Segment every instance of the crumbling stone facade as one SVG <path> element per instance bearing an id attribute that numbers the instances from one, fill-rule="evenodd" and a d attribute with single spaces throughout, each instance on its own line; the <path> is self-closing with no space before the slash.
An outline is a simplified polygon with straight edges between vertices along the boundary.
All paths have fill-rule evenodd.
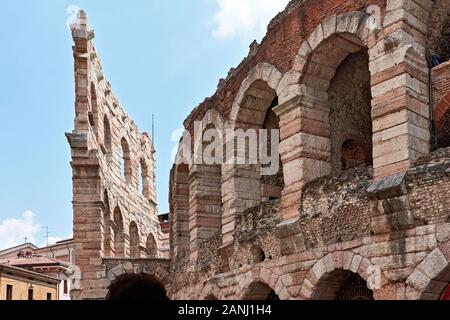
<path id="1" fill-rule="evenodd" d="M 224 133 L 226 129 L 280 128 L 282 177 L 278 192 L 267 193 L 268 186 L 278 184 L 260 175 L 260 165 L 223 164 L 220 169 L 192 163 L 174 164 L 170 179 L 171 262 L 169 276 L 169 296 L 176 299 L 439 299 L 450 283 L 450 205 L 448 197 L 450 186 L 450 151 L 448 147 L 449 95 L 448 62 L 431 68 L 431 52 L 438 52 L 441 58 L 448 59 L 446 28 L 450 6 L 446 1 L 412 0 L 305 0 L 291 2 L 284 11 L 274 18 L 262 43 L 253 43 L 247 58 L 220 81 L 217 92 L 194 109 L 183 125 L 194 136 L 196 121 L 204 128 L 211 124 Z M 211 180 L 221 182 L 221 189 L 211 188 Z M 276 121 L 266 121 L 275 113 Z"/>
<path id="2" fill-rule="evenodd" d="M 101 64 L 93 43 L 94 33 L 89 29 L 85 13 L 80 11 L 76 23 L 72 25 L 73 47 L 75 63 L 75 117 L 74 130 L 67 137 L 71 148 L 73 179 L 73 240 L 75 248 L 75 262 L 80 270 L 80 286 L 71 292 L 74 299 L 97 299 L 106 297 L 111 283 L 120 273 L 118 269 L 131 258 L 143 258 L 162 262 L 168 254 L 165 242 L 169 238 L 162 233 L 157 216 L 155 185 L 155 152 L 151 138 L 147 133 L 141 133 L 135 123 L 125 112 L 112 92 L 110 83 L 104 77 Z M 111 277 L 111 259 L 117 264 L 116 276 Z"/>
<path id="3" fill-rule="evenodd" d="M 177 160 L 191 158 L 188 162 L 177 161 L 171 170 L 169 195 L 170 201 L 169 229 L 170 259 L 142 259 L 145 246 L 141 240 L 154 231 L 156 242 L 164 238 L 151 214 L 143 217 L 132 212 L 151 212 L 153 203 L 136 196 L 136 155 L 141 149 L 133 141 L 144 140 L 140 147 L 151 146 L 151 141 L 116 118 L 111 128 L 126 135 L 113 135 L 115 150 L 124 150 L 125 178 L 120 177 L 118 155 L 113 156 L 115 171 L 109 169 L 101 147 L 103 130 L 95 134 L 96 119 L 90 94 L 90 68 L 98 64 L 90 39 L 92 35 L 84 23 L 73 29 L 77 75 L 77 116 L 75 132 L 69 136 L 73 153 L 75 239 L 79 239 L 77 251 L 83 277 L 77 298 L 123 298 L 127 295 L 159 299 L 165 298 L 159 289 L 164 288 L 168 298 L 176 299 L 439 299 L 450 284 L 450 152 L 448 145 L 449 94 L 448 62 L 431 68 L 431 50 L 438 51 L 442 58 L 449 54 L 436 29 L 448 24 L 448 3 L 444 0 L 293 0 L 270 24 L 263 42 L 251 44 L 249 55 L 219 83 L 216 93 L 194 109 L 183 124 L 194 140 L 181 142 Z M 221 165 L 195 162 L 195 128 L 200 121 L 202 129 L 216 128 L 226 144 L 228 129 L 280 129 L 281 168 L 275 176 L 261 176 L 262 164 L 238 164 L 231 161 Z M 125 282 L 146 282 L 151 293 L 124 289 Z M 105 228 L 104 209 L 113 213 L 112 228 Z M 187 143 L 194 145 L 194 157 L 187 157 L 182 146 Z M 233 149 L 222 158 L 232 161 L 241 150 Z M 118 259 L 104 254 L 105 247 L 122 257 Z"/>

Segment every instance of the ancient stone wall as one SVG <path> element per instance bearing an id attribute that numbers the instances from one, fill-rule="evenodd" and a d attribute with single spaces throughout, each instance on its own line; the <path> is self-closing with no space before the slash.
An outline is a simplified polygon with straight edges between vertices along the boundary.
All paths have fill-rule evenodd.
<path id="1" fill-rule="evenodd" d="M 304 191 L 306 200 L 296 224 L 280 224 L 277 216 L 279 202 L 266 203 L 247 211 L 238 221 L 234 246 L 230 255 L 230 269 L 223 270 L 220 251 L 216 251 L 217 241 L 206 242 L 199 253 L 208 257 L 203 263 L 208 269 L 198 270 L 190 275 L 182 271 L 183 267 L 172 269 L 173 279 L 178 279 L 177 284 L 186 283 L 184 288 L 177 287 L 172 297 L 178 299 L 203 299 L 210 295 L 223 299 L 242 299 L 253 283 L 263 282 L 271 287 L 281 299 L 335 298 L 334 294 L 328 294 L 331 286 L 344 282 L 348 274 L 356 274 L 368 282 L 379 271 L 380 286 L 372 290 L 375 299 L 398 299 L 439 298 L 439 294 L 450 280 L 444 273 L 440 274 L 438 284 L 430 279 L 430 275 L 424 275 L 425 283 L 417 276 L 418 265 L 426 265 L 428 273 L 436 251 L 446 250 L 443 256 L 438 256 L 439 271 L 450 268 L 450 257 L 447 244 L 450 239 L 449 209 L 450 205 L 447 194 L 439 191 L 450 189 L 450 149 L 442 149 L 422 159 L 400 179 L 404 188 L 403 192 L 381 187 L 375 192 L 372 187 L 367 170 L 361 169 L 351 170 L 338 177 L 324 177 L 307 185 Z M 379 220 L 380 211 L 385 215 L 384 223 Z"/>
<path id="2" fill-rule="evenodd" d="M 90 299 L 105 296 L 108 289 L 108 282 L 99 276 L 103 268 L 102 259 L 106 257 L 162 257 L 161 245 L 164 237 L 160 229 L 157 213 L 155 186 L 155 152 L 152 141 L 148 134 L 140 132 L 133 120 L 127 115 L 112 92 L 111 85 L 104 77 L 101 64 L 93 43 L 94 33 L 89 29 L 85 13 L 80 11 L 76 22 L 72 27 L 74 46 L 76 96 L 74 130 L 67 134 L 72 153 L 73 185 L 73 200 L 75 260 L 81 271 L 81 287 L 73 291 L 74 298 Z"/>
<path id="3" fill-rule="evenodd" d="M 195 219 L 199 211 L 185 200 L 206 186 L 205 180 L 197 179 L 192 165 L 175 165 L 171 177 L 171 213 L 173 253 L 180 248 L 189 251 L 191 259 L 179 254 L 171 265 L 172 285 L 171 298 L 196 298 L 241 299 L 267 293 L 267 298 L 295 299 L 334 298 L 349 295 L 341 288 L 364 283 L 366 299 L 414 299 L 438 296 L 439 289 L 450 282 L 447 270 L 449 258 L 446 242 L 450 240 L 448 201 L 443 190 L 449 190 L 449 149 L 442 149 L 430 155 L 430 103 L 437 95 L 429 96 L 430 87 L 438 90 L 438 85 L 429 83 L 428 52 L 437 42 L 431 27 L 435 24 L 442 24 L 446 19 L 430 17 L 436 10 L 447 9 L 445 2 L 407 0 L 359 1 L 305 0 L 292 2 L 271 23 L 261 44 L 253 43 L 248 56 L 220 82 L 216 93 L 194 109 L 183 125 L 193 135 L 194 121 L 203 121 L 215 112 L 227 129 L 259 129 L 266 126 L 268 116 L 272 111 L 279 119 L 283 181 L 280 197 L 268 197 L 263 187 L 266 183 L 258 165 L 224 164 L 221 169 L 221 204 L 214 202 L 214 211 L 203 201 L 201 216 L 217 217 L 217 208 L 221 207 L 222 229 L 188 249 L 188 244 L 198 240 L 184 221 Z M 438 256 L 440 274 L 433 274 L 430 264 Z M 422 275 L 426 283 L 419 283 Z"/>

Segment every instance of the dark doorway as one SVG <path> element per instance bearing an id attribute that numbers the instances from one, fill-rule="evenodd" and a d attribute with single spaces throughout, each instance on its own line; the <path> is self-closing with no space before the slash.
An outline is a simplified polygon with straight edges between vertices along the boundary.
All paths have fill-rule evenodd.
<path id="1" fill-rule="evenodd" d="M 164 300 L 169 300 L 166 294 L 164 287 L 150 276 L 146 275 L 128 275 L 118 279 L 111 285 L 108 297 L 108 300 L 142 301 L 147 300 L 159 301 Z"/>
<path id="2" fill-rule="evenodd" d="M 252 284 L 251 284 L 247 291 L 246 295 L 244 299 L 247 300 L 256 300 L 263 301 L 261 300 L 272 301 L 276 301 L 280 300 L 278 296 L 273 289 L 266 284 L 262 282 L 256 282 Z"/>

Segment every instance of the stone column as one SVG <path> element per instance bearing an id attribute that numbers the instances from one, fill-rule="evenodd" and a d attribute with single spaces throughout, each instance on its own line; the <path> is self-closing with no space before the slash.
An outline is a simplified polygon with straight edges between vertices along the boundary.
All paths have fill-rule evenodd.
<path id="1" fill-rule="evenodd" d="M 429 77 L 425 53 L 428 17 L 432 7 L 432 1 L 394 0 L 389 0 L 387 4 L 387 10 L 381 35 L 370 48 L 370 64 L 372 91 L 373 144 L 374 170 L 374 177 L 378 179 L 406 171 L 420 157 L 429 153 L 429 142 L 430 138 L 429 123 Z"/>
<path id="2" fill-rule="evenodd" d="M 281 159 L 283 166 L 285 187 L 282 193 L 281 202 L 281 209 L 283 220 L 289 220 L 298 216 L 302 190 L 303 186 L 308 182 L 322 176 L 330 174 L 331 167 L 330 166 L 329 111 L 327 107 L 317 102 L 317 97 L 314 102 L 309 102 L 307 96 L 295 97 L 275 108 L 274 111 L 280 119 L 280 136 L 281 142 L 280 147 Z"/>
<path id="3" fill-rule="evenodd" d="M 190 249 L 191 261 L 196 262 L 198 258 L 198 250 L 203 242 L 210 239 L 220 229 L 221 223 L 221 170 L 220 166 L 192 165 L 190 169 L 189 188 L 189 219 L 190 241 Z"/>
<path id="4" fill-rule="evenodd" d="M 171 222 L 172 254 L 175 259 L 184 255 L 189 250 L 189 169 L 187 165 L 179 165 L 173 169 L 172 177 L 174 178 L 171 194 L 172 215 Z"/>

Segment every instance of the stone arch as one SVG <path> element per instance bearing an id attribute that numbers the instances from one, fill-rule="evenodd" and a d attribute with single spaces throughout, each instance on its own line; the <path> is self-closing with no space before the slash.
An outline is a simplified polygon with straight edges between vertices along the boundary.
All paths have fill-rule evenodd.
<path id="1" fill-rule="evenodd" d="M 285 284 L 281 276 L 272 272 L 268 269 L 263 267 L 257 267 L 252 270 L 241 276 L 238 280 L 239 286 L 239 290 L 240 294 L 238 295 L 237 300 L 246 300 L 247 292 L 251 285 L 255 283 L 260 283 L 264 284 L 272 289 L 276 295 L 281 300 L 287 300 L 291 298 L 288 292 Z"/>
<path id="2" fill-rule="evenodd" d="M 107 300 L 147 300 L 145 301 L 154 300 L 158 301 L 165 300 L 170 300 L 168 299 L 164 283 L 154 276 L 146 273 L 133 274 L 122 274 L 115 279 L 110 285 L 108 289 Z"/>
<path id="3" fill-rule="evenodd" d="M 158 244 L 155 237 L 152 233 L 150 233 L 147 238 L 146 244 L 146 248 L 147 258 L 157 258 L 159 257 L 158 250 Z"/>
<path id="4" fill-rule="evenodd" d="M 96 87 L 94 83 L 95 82 L 91 82 L 90 87 L 90 105 L 91 109 L 89 113 L 89 122 L 94 131 L 95 134 L 98 139 L 99 112 L 98 97 L 98 96 Z"/>
<path id="5" fill-rule="evenodd" d="M 132 178 L 132 174 L 131 153 L 129 145 L 129 144 L 125 137 L 124 136 L 121 140 L 122 157 L 121 166 L 121 170 L 122 176 L 124 176 L 126 181 L 131 184 Z"/>
<path id="6" fill-rule="evenodd" d="M 251 123 L 257 122 L 261 126 L 264 120 L 265 114 L 267 110 L 252 110 L 255 112 L 248 114 L 246 118 L 242 113 L 243 113 L 242 109 L 247 109 L 243 105 L 245 99 L 248 91 L 254 83 L 266 83 L 269 88 L 274 91 L 277 97 L 283 88 L 278 86 L 283 76 L 283 74 L 274 66 L 268 63 L 262 63 L 258 64 L 250 70 L 246 78 L 241 85 L 234 101 L 230 115 L 230 125 L 233 130 L 239 122 L 246 122 L 246 120 L 251 118 L 253 113 L 255 119 Z"/>
<path id="7" fill-rule="evenodd" d="M 113 214 L 114 228 L 114 241 L 115 253 L 115 257 L 125 257 L 126 253 L 126 241 L 124 229 L 124 224 L 123 217 L 121 209 L 120 209 L 118 205 L 114 210 Z"/>
<path id="8" fill-rule="evenodd" d="M 406 282 L 407 286 L 406 291 L 406 298 L 412 300 L 420 299 L 435 300 L 439 300 L 450 283 L 450 241 L 447 241 L 434 250 L 417 266 L 412 274 L 408 278 Z"/>
<path id="9" fill-rule="evenodd" d="M 434 110 L 434 117 L 437 134 L 438 143 L 439 147 L 450 147 L 450 132 L 449 134 L 450 128 L 450 92 L 444 96 Z"/>
<path id="10" fill-rule="evenodd" d="M 314 299 L 323 300 L 338 299 L 337 295 L 345 282 L 351 275 L 356 275 L 368 284 L 372 282 L 376 285 L 381 286 L 384 282 L 383 274 L 376 272 L 377 268 L 371 263 L 369 259 L 361 257 L 362 256 L 348 252 L 335 252 L 329 254 L 318 261 L 314 265 L 308 272 L 301 286 L 300 294 L 302 298 L 307 300 Z"/>
<path id="11" fill-rule="evenodd" d="M 288 220 L 297 216 L 301 199 L 301 190 L 306 182 L 332 174 L 332 146 L 338 144 L 337 139 L 332 136 L 332 123 L 339 123 L 331 119 L 331 102 L 329 98 L 329 90 L 337 75 L 349 74 L 339 68 L 347 65 L 351 67 L 351 63 L 346 61 L 361 52 L 361 60 L 364 60 L 364 75 L 369 83 L 367 93 L 371 95 L 370 84 L 370 50 L 368 46 L 369 30 L 367 26 L 369 15 L 362 12 L 351 12 L 340 15 L 332 15 L 323 20 L 303 42 L 293 63 L 292 69 L 284 75 L 279 85 L 285 87 L 279 96 L 280 104 L 274 110 L 280 119 L 281 139 L 280 151 L 282 164 L 284 169 L 284 182 L 286 186 L 283 190 L 281 200 L 281 212 L 284 219 Z M 364 110 L 364 119 L 366 119 L 371 132 L 366 134 L 372 136 L 372 121 L 370 111 L 372 97 L 370 96 Z M 345 90 L 353 90 L 349 87 Z"/>
<path id="12" fill-rule="evenodd" d="M 226 144 L 233 146 L 234 150 L 227 150 L 226 159 L 227 161 L 222 168 L 223 176 L 223 204 L 224 210 L 222 221 L 223 244 L 228 244 L 233 240 L 235 215 L 243 212 L 251 207 L 259 205 L 263 199 L 276 198 L 280 193 L 279 189 L 271 188 L 270 179 L 264 180 L 263 178 L 272 174 L 268 172 L 268 167 L 261 165 L 258 153 L 260 148 L 259 129 L 263 129 L 268 113 L 279 104 L 279 95 L 283 90 L 287 82 L 282 80 L 283 74 L 273 65 L 266 63 L 260 63 L 250 70 L 247 77 L 242 83 L 234 101 L 230 115 L 229 128 L 235 131 L 236 135 L 230 135 L 226 137 Z M 276 127 L 280 127 L 276 116 Z M 236 142 L 245 147 L 237 147 Z M 237 130 L 242 130 L 239 136 Z M 235 197 L 228 197 L 231 193 Z M 278 169 L 282 165 L 278 163 Z M 275 170 L 273 176 L 277 175 Z M 277 155 L 276 151 L 272 152 Z"/>
<path id="13" fill-rule="evenodd" d="M 264 282 L 259 281 L 257 282 L 253 282 L 247 289 L 244 296 L 244 300 L 267 300 L 271 301 L 280 300 L 278 296 L 272 288 Z"/>
<path id="14" fill-rule="evenodd" d="M 194 145 L 194 161 L 191 162 L 189 169 L 189 220 L 194 223 L 190 223 L 190 253 L 193 260 L 197 259 L 196 253 L 202 242 L 206 241 L 215 235 L 221 229 L 222 195 L 222 177 L 224 121 L 220 113 L 214 109 L 210 109 L 205 114 L 201 122 L 201 126 L 194 135 L 195 140 Z M 198 158 L 201 154 L 202 158 Z"/>
<path id="15" fill-rule="evenodd" d="M 130 249 L 130 256 L 133 258 L 140 258 L 140 241 L 139 230 L 137 225 L 136 222 L 132 221 L 129 226 Z"/>

